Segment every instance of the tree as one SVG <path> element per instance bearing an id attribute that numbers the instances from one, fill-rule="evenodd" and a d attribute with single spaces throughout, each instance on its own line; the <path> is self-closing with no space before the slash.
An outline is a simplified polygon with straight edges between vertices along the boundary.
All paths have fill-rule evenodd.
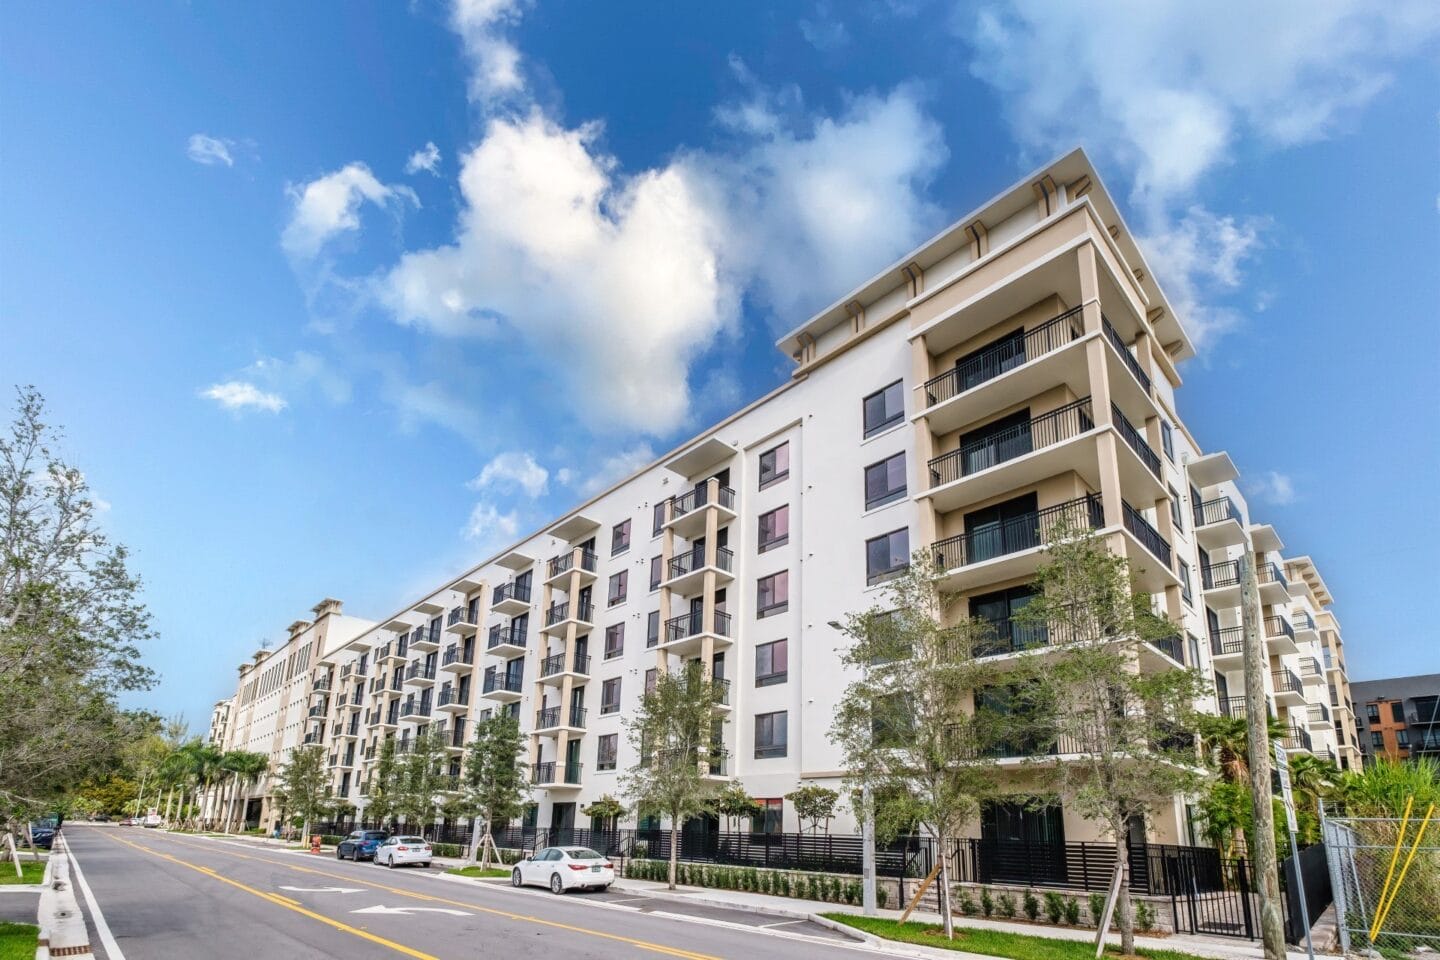
<path id="1" fill-rule="evenodd" d="M 302 820 L 302 838 L 308 837 L 311 823 L 323 819 L 331 804 L 329 794 L 330 780 L 323 748 L 317 744 L 295 748 L 279 773 L 277 793 L 284 796 L 287 810 Z"/>
<path id="2" fill-rule="evenodd" d="M 55 453 L 63 441 L 60 431 L 46 422 L 43 399 L 33 387 L 17 390 L 16 415 L 8 434 L 0 438 L 0 811 L 29 816 L 58 801 L 85 780 L 113 768 L 123 745 L 138 734 L 137 717 L 118 710 L 116 695 L 153 686 L 154 675 L 141 661 L 141 647 L 155 637 L 149 614 L 139 599 L 140 581 L 129 572 L 126 548 L 112 542 L 96 522 L 96 509 L 82 472 Z"/>
<path id="3" fill-rule="evenodd" d="M 491 834 L 495 822 L 508 823 L 522 812 L 528 793 L 522 752 L 524 745 L 517 720 L 509 714 L 500 713 L 476 724 L 475 738 L 468 743 L 463 773 L 463 811 L 473 819 L 470 859 L 482 858 L 481 868 L 489 868 L 495 846 Z"/>
<path id="4" fill-rule="evenodd" d="M 411 741 L 408 752 L 398 755 L 395 761 L 396 773 L 391 800 L 394 814 L 405 819 L 406 825 L 418 824 L 415 831 L 423 836 L 434 825 L 440 794 L 450 785 L 442 767 L 448 759 L 445 737 L 431 728 Z"/>
<path id="5" fill-rule="evenodd" d="M 742 784 L 737 781 L 729 784 L 715 797 L 713 808 L 716 813 L 726 819 L 729 832 L 738 833 L 740 820 L 748 818 L 752 820 L 760 815 L 763 808 L 759 802 L 747 792 Z"/>
<path id="6" fill-rule="evenodd" d="M 1202 755 L 1218 770 L 1218 777 L 1197 801 L 1202 836 L 1217 847 L 1226 858 L 1237 856 L 1244 840 L 1244 849 L 1250 849 L 1248 838 L 1252 837 L 1254 828 L 1253 805 L 1249 788 L 1249 725 L 1246 717 L 1201 714 L 1195 717 L 1195 726 L 1200 738 Z M 1284 726 L 1272 716 L 1268 722 L 1268 735 L 1271 742 L 1287 735 Z"/>
<path id="7" fill-rule="evenodd" d="M 88 808 L 87 812 L 114 815 L 122 815 L 136 795 L 137 783 L 121 774 L 107 774 L 87 781 L 78 789 L 78 798 Z"/>
<path id="8" fill-rule="evenodd" d="M 252 786 L 269 773 L 269 757 L 263 753 L 240 750 L 233 750 L 226 752 L 221 761 L 222 768 L 228 773 L 231 784 L 230 808 L 225 819 L 225 828 L 227 832 L 238 811 L 244 811 L 240 804 L 242 790 Z"/>
<path id="9" fill-rule="evenodd" d="M 592 830 L 611 831 L 616 829 L 619 819 L 627 813 L 628 809 L 621 801 L 609 794 L 605 794 L 580 811 L 591 820 Z"/>
<path id="10" fill-rule="evenodd" d="M 627 720 L 627 733 L 640 759 L 625 773 L 624 789 L 640 812 L 668 817 L 670 826 L 669 889 L 675 889 L 679 847 L 679 832 L 685 822 L 711 809 L 717 788 L 706 776 L 709 766 L 723 760 L 724 748 L 714 726 L 715 688 L 698 664 L 691 664 L 679 673 L 668 672 L 657 677 L 654 687 L 645 694 L 635 715 Z"/>
<path id="11" fill-rule="evenodd" d="M 368 790 L 367 815 L 383 824 L 396 815 L 396 798 L 403 789 L 401 782 L 402 772 L 401 756 L 397 753 L 396 740 L 392 737 L 387 737 L 381 742 L 376 764 Z"/>
<path id="12" fill-rule="evenodd" d="M 1153 611 L 1151 597 L 1132 588 L 1127 562 L 1089 529 L 1057 528 L 1034 582 L 1039 591 L 1014 619 L 1032 629 L 1045 631 L 1049 648 L 1027 655 L 1044 661 L 1019 692 L 1033 721 L 1033 733 L 1075 759 L 1036 767 L 1042 780 L 1063 797 L 1072 813 L 1097 824 L 1114 842 L 1119 870 L 1128 874 L 1127 834 L 1130 823 L 1147 815 L 1159 800 L 1198 793 L 1209 777 L 1198 759 L 1194 735 L 1195 703 L 1208 694 L 1199 671 L 1181 668 L 1145 670 L 1146 645 L 1176 639 L 1177 627 Z M 1125 955 L 1134 954 L 1134 919 L 1127 882 L 1121 882 L 1116 914 Z"/>
<path id="13" fill-rule="evenodd" d="M 983 709 L 977 713 L 975 693 L 994 684 L 999 670 L 991 661 L 976 659 L 977 648 L 990 637 L 990 628 L 973 619 L 947 624 L 954 601 L 938 589 L 938 569 L 927 551 L 916 551 L 907 570 L 886 584 L 883 605 L 847 617 L 840 629 L 850 640 L 842 658 L 853 677 L 842 695 L 830 733 L 844 753 L 848 784 L 856 798 L 869 797 L 869 809 L 856 809 L 858 818 L 873 816 L 881 840 L 920 828 L 933 837 L 942 851 L 978 817 L 983 801 L 997 792 L 996 762 L 990 754 L 1002 724 Z M 949 857 L 942 856 L 937 894 L 946 937 L 953 937 L 953 912 L 950 894 Z"/>
<path id="14" fill-rule="evenodd" d="M 828 822 L 834 815 L 839 799 L 839 792 L 813 784 L 800 787 L 785 796 L 791 803 L 801 824 L 810 823 L 810 833 L 817 833 L 821 822 L 825 822 L 828 833 Z"/>

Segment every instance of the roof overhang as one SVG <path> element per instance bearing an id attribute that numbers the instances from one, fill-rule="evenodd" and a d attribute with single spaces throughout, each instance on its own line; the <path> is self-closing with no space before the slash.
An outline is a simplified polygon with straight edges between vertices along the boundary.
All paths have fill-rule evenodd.
<path id="1" fill-rule="evenodd" d="M 1254 549 L 1263 553 L 1278 552 L 1282 550 L 1284 545 L 1278 534 L 1272 526 L 1268 524 L 1250 525 L 1248 530 Z"/>
<path id="2" fill-rule="evenodd" d="M 668 469 L 687 478 L 695 476 L 708 470 L 736 455 L 738 451 L 734 446 L 712 435 L 703 439 L 667 460 L 664 465 Z"/>
<path id="3" fill-rule="evenodd" d="M 527 568 L 535 562 L 535 558 L 515 550 L 511 550 L 500 557 L 495 561 L 498 565 L 518 572 Z"/>
<path id="4" fill-rule="evenodd" d="M 576 513 L 566 518 L 549 528 L 546 533 L 567 542 L 575 540 L 599 528 L 599 522 L 583 514 Z"/>
<path id="5" fill-rule="evenodd" d="M 1188 463 L 1187 468 L 1191 482 L 1200 487 L 1206 487 L 1238 479 L 1239 472 L 1227 452 L 1221 451 L 1196 458 Z"/>

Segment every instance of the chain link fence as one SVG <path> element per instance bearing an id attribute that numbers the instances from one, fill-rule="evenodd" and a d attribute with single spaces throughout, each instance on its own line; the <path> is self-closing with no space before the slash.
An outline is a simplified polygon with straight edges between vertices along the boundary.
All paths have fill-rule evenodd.
<path id="1" fill-rule="evenodd" d="M 1412 953 L 1440 950 L 1440 822 L 1431 821 L 1418 848 L 1413 847 L 1423 817 L 1413 815 L 1401 839 L 1401 818 L 1326 817 L 1322 822 L 1341 945 L 1345 953 L 1379 954 L 1391 960 L 1397 960 Z"/>

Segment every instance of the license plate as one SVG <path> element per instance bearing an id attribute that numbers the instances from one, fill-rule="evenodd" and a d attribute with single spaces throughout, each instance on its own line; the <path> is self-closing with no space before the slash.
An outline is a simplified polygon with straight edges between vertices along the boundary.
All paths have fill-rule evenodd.
<path id="1" fill-rule="evenodd" d="M 592 865 L 590 869 L 592 872 L 597 873 L 601 870 L 599 865 Z"/>

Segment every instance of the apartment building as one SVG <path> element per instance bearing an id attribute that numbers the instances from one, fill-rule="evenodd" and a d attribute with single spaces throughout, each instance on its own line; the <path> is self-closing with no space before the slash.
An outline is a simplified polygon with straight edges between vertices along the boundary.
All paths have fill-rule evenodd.
<path id="1" fill-rule="evenodd" d="M 1145 647 L 1139 670 L 1198 669 L 1214 682 L 1202 710 L 1241 711 L 1241 559 L 1257 565 L 1270 709 L 1287 727 L 1287 746 L 1344 759 L 1354 746 L 1337 711 L 1348 695 L 1331 597 L 1309 557 L 1287 559 L 1277 531 L 1252 519 L 1229 455 L 1203 449 L 1178 415 L 1179 364 L 1193 354 L 1191 341 L 1087 157 L 1077 150 L 1034 172 L 782 338 L 778 347 L 794 361 L 790 381 L 546 526 L 321 654 L 311 670 L 305 738 L 327 746 L 337 792 L 363 812 L 381 743 L 392 737 L 403 750 L 427 729 L 443 732 L 456 775 L 473 720 L 501 710 L 515 715 L 527 735 L 534 801 L 525 822 L 540 827 L 586 826 L 581 808 L 604 794 L 620 795 L 620 775 L 637 760 L 623 725 L 657 674 L 697 660 L 725 691 L 714 708 L 727 756 L 709 769 L 716 782 L 737 780 L 766 807 L 757 830 L 798 829 L 783 796 L 803 783 L 840 788 L 846 771 L 828 729 L 847 680 L 834 621 L 883 602 L 885 584 L 919 547 L 934 551 L 961 616 L 984 617 L 995 629 L 995 658 L 1046 647 L 1047 637 L 1015 626 L 1010 617 L 1026 600 L 1049 533 L 1063 520 L 1091 527 L 1130 562 L 1136 585 L 1176 624 L 1172 639 Z M 1012 803 L 987 810 L 982 836 L 1096 840 L 1096 831 L 1059 800 L 1047 813 Z M 1189 842 L 1194 835 L 1185 798 L 1176 797 L 1139 828 L 1154 842 Z M 853 830 L 846 810 L 833 829 Z"/>
<path id="2" fill-rule="evenodd" d="M 1440 673 L 1367 681 L 1357 681 L 1349 686 L 1355 703 L 1360 705 L 1360 712 L 1353 714 L 1353 725 L 1366 764 L 1380 757 L 1395 760 L 1425 757 L 1440 759 Z"/>
<path id="3" fill-rule="evenodd" d="M 341 648 L 374 624 L 370 621 L 343 614 L 341 601 L 326 598 L 312 609 L 313 620 L 296 620 L 289 625 L 285 642 L 272 648 L 260 648 L 238 668 L 238 680 L 234 697 L 216 704 L 211 723 L 210 740 L 223 750 L 242 750 L 266 754 L 270 757 L 271 774 L 254 783 L 241 785 L 242 792 L 236 803 L 246 824 L 272 826 L 279 816 L 274 803 L 275 772 L 282 767 L 291 751 L 299 745 L 319 742 L 318 735 L 306 729 L 311 709 L 311 691 L 326 684 L 324 676 L 313 669 L 325 654 Z"/>

